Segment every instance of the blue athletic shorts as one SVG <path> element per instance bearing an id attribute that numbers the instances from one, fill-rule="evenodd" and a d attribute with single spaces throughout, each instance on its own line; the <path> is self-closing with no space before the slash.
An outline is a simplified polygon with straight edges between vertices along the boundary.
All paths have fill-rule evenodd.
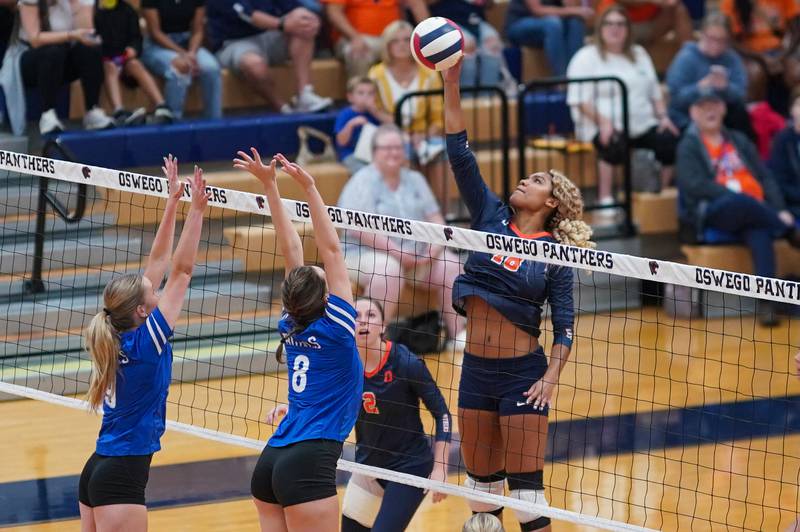
<path id="1" fill-rule="evenodd" d="M 535 409 L 532 404 L 526 404 L 526 398 L 523 394 L 536 382 L 542 378 L 547 368 L 547 359 L 541 346 L 538 350 L 524 356 L 512 358 L 486 358 L 464 353 L 460 382 L 458 404 L 459 408 L 497 412 L 502 416 L 522 414 L 548 415 L 548 407 L 543 410 Z"/>

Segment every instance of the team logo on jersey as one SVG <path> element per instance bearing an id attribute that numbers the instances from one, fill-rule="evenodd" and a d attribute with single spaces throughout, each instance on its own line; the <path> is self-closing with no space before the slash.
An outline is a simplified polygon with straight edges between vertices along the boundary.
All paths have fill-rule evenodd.
<path id="1" fill-rule="evenodd" d="M 390 370 L 388 370 L 384 372 L 384 383 L 389 383 L 393 381 L 393 372 Z"/>
<path id="2" fill-rule="evenodd" d="M 119 352 L 118 360 L 120 365 L 125 365 L 129 363 L 129 359 L 126 354 L 122 351 Z"/>
<path id="3" fill-rule="evenodd" d="M 444 234 L 446 241 L 451 241 L 453 238 L 453 229 L 449 227 L 445 227 L 443 231 L 444 231 Z"/>
<path id="4" fill-rule="evenodd" d="M 265 204 L 265 200 L 263 196 L 256 196 L 256 202 L 259 209 L 264 209 Z"/>

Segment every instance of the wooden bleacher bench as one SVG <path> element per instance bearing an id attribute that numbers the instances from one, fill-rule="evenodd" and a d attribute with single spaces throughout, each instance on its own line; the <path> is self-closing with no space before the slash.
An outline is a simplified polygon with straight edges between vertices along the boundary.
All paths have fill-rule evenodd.
<path id="1" fill-rule="evenodd" d="M 106 211 L 116 212 L 116 223 L 122 226 L 159 224 L 165 200 L 140 194 L 101 188 L 99 192 L 106 201 Z M 317 186 L 326 204 L 335 204 L 341 191 L 349 176 L 347 169 L 339 163 L 316 163 L 308 166 L 308 170 L 317 178 Z M 245 172 L 232 169 L 228 171 L 206 172 L 205 176 L 209 184 L 217 187 L 259 194 L 263 192 L 262 186 L 256 178 Z M 283 172 L 279 171 L 277 181 L 283 197 L 298 200 L 304 200 L 304 194 L 296 182 Z M 211 207 L 207 216 L 212 219 L 219 219 L 237 216 L 237 211 Z M 178 218 L 182 219 L 188 211 L 189 203 L 183 203 L 178 213 Z"/>
<path id="2" fill-rule="evenodd" d="M 754 273 L 751 255 L 748 248 L 743 245 L 685 245 L 680 248 L 687 258 L 687 262 L 692 265 L 745 273 Z M 776 276 L 785 277 L 791 275 L 800 275 L 800 250 L 792 247 L 788 242 L 782 240 L 775 243 L 776 261 Z"/>
<path id="3" fill-rule="evenodd" d="M 678 226 L 677 203 L 678 197 L 677 188 L 667 188 L 659 193 L 633 192 L 632 211 L 633 221 L 638 227 L 639 233 L 644 235 L 666 233 L 678 233 Z"/>

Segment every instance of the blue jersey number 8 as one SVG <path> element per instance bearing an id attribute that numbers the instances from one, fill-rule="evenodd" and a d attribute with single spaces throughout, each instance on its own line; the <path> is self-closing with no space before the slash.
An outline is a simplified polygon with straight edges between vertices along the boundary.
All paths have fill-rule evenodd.
<path id="1" fill-rule="evenodd" d="M 296 393 L 300 393 L 305 390 L 307 383 L 307 376 L 306 374 L 309 368 L 310 361 L 308 357 L 304 355 L 299 355 L 295 358 L 293 366 L 292 387 Z"/>

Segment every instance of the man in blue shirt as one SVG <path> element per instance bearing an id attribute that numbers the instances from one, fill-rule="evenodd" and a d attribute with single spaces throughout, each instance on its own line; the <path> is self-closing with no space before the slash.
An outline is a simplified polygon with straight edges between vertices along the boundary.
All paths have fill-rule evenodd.
<path id="1" fill-rule="evenodd" d="M 300 5 L 299 0 L 208 0 L 207 5 L 208 37 L 221 65 L 242 75 L 257 93 L 275 109 L 284 113 L 301 112 L 318 112 L 332 105 L 332 100 L 316 95 L 310 82 L 310 69 L 314 51 L 315 39 L 320 27 L 320 20 L 316 14 Z M 293 63 L 297 94 L 290 103 L 285 102 L 275 91 L 270 67 L 286 63 L 289 59 Z"/>

